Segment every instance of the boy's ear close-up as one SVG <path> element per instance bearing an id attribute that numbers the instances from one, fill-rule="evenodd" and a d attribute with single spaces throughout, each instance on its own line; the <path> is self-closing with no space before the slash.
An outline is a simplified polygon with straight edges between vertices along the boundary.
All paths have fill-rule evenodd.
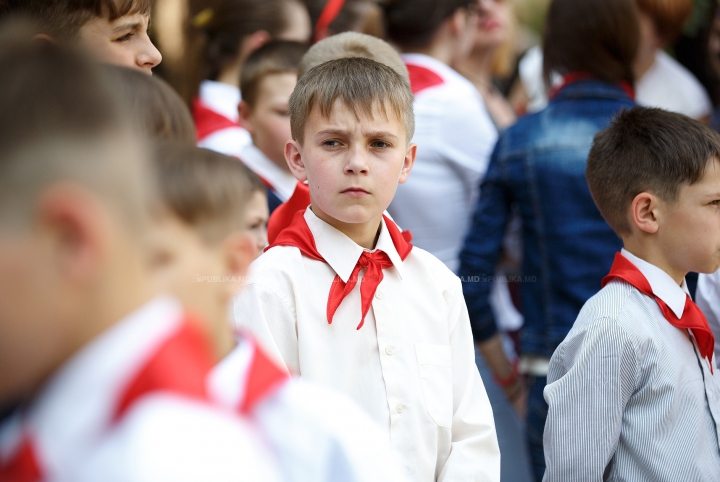
<path id="1" fill-rule="evenodd" d="M 240 120 L 240 124 L 252 135 L 255 135 L 255 131 L 251 116 L 252 111 L 249 104 L 243 100 L 238 105 L 238 112 Z"/>
<path id="2" fill-rule="evenodd" d="M 303 182 L 307 180 L 306 170 L 302 156 L 301 147 L 297 141 L 291 140 L 286 143 L 285 150 L 285 158 L 291 172 L 298 181 Z"/>
<path id="3" fill-rule="evenodd" d="M 406 182 L 414 165 L 416 159 L 417 149 L 417 144 L 410 144 L 407 149 L 402 169 L 400 175 L 398 183 L 402 184 Z"/>
<path id="4" fill-rule="evenodd" d="M 654 195 L 646 192 L 642 192 L 635 197 L 631 204 L 630 213 L 631 221 L 640 231 L 650 234 L 655 234 L 658 230 L 658 210 L 660 207 L 659 199 Z"/>

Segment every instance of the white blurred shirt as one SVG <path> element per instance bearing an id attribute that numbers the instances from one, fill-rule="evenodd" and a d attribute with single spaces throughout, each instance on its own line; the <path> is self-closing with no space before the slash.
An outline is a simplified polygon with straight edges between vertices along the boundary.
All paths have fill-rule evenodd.
<path id="1" fill-rule="evenodd" d="M 206 80 L 201 83 L 199 93 L 199 101 L 207 108 L 237 124 L 236 126 L 230 126 L 214 131 L 198 140 L 197 146 L 209 149 L 228 155 L 237 157 L 243 148 L 253 143 L 249 131 L 239 126 L 239 119 L 238 106 L 241 100 L 241 94 L 239 89 L 227 84 L 215 81 Z M 194 120 L 198 123 L 198 119 Z"/>
<path id="2" fill-rule="evenodd" d="M 399 186 L 395 197 L 388 210 L 403 229 L 411 231 L 414 244 L 436 256 L 453 272 L 459 268 L 459 255 L 479 193 L 480 183 L 487 169 L 492 151 L 497 139 L 497 131 L 485 108 L 482 98 L 473 84 L 445 64 L 429 56 L 420 54 L 407 54 L 402 56 L 408 68 L 415 99 L 414 105 L 416 130 L 412 141 L 418 145 L 416 162 L 407 182 Z"/>
<path id="3" fill-rule="evenodd" d="M 11 459 L 25 433 L 31 442 L 44 482 L 168 482 L 261 480 L 266 481 L 280 480 L 264 443 L 251 427 L 234 414 L 215 405 L 167 390 L 142 393 L 118 419 L 118 408 L 133 384 L 143 374 L 148 362 L 182 331 L 184 314 L 179 304 L 171 298 L 157 298 L 126 317 L 79 351 L 54 374 L 25 413 L 15 416 L 0 427 L 0 461 Z M 199 373 L 186 356 L 176 359 L 171 357 L 172 364 L 162 372 L 188 380 Z M 202 351 L 205 347 L 193 347 Z"/>
<path id="4" fill-rule="evenodd" d="M 303 257 L 296 247 L 272 247 L 253 263 L 249 283 L 234 299 L 234 318 L 237 325 L 251 330 L 260 340 L 268 352 L 291 371 L 308 380 L 345 393 L 369 413 L 370 417 L 385 430 L 400 456 L 409 479 L 418 482 L 443 481 L 499 481 L 500 457 L 491 407 L 474 361 L 474 347 L 460 280 L 433 256 L 416 246 L 402 262 L 383 221 L 376 248 L 386 252 L 394 266 L 385 270 L 362 328 L 357 329 L 361 316 L 360 281 L 338 307 L 331 325 L 327 321 L 328 294 L 336 274 L 347 282 L 364 249 L 320 219 L 309 208 L 304 214 L 317 249 L 326 262 Z"/>

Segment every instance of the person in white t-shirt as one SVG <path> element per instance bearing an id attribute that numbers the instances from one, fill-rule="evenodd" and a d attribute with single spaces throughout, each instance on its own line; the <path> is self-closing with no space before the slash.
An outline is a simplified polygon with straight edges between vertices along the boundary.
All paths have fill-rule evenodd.
<path id="1" fill-rule="evenodd" d="M 415 99 L 416 132 L 413 140 L 418 146 L 418 158 L 411 178 L 399 188 L 388 211 L 403 229 L 412 231 L 415 244 L 435 255 L 452 271 L 456 271 L 459 263 L 458 258 L 479 193 L 479 186 L 488 166 L 491 153 L 497 138 L 497 131 L 475 86 L 450 66 L 467 56 L 472 48 L 478 15 L 475 3 L 467 0 L 403 0 L 387 5 L 388 38 L 400 47 L 409 72 L 411 86 Z"/>

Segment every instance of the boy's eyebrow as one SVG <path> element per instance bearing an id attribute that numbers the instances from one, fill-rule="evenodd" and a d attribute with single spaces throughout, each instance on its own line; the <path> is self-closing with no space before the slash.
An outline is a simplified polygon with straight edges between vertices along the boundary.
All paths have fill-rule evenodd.
<path id="1" fill-rule="evenodd" d="M 380 137 L 397 139 L 398 137 L 390 132 L 386 131 L 372 131 L 363 134 L 367 137 Z M 349 136 L 350 134 L 348 130 L 340 129 L 325 129 L 319 132 L 315 135 L 320 135 L 329 134 L 341 136 Z"/>
<path id="2" fill-rule="evenodd" d="M 390 132 L 386 131 L 382 131 L 380 130 L 378 131 L 373 131 L 366 133 L 366 136 L 371 137 L 380 137 L 397 139 L 398 137 Z"/>
<path id="3" fill-rule="evenodd" d="M 141 26 L 141 22 L 135 21 L 127 21 L 129 22 L 122 23 L 113 28 L 113 33 L 118 33 L 122 31 L 129 30 L 135 30 Z"/>

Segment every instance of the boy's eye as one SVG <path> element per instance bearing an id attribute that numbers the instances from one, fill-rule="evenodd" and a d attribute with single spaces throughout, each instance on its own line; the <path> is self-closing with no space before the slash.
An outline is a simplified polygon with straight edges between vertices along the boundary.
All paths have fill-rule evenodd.
<path id="1" fill-rule="evenodd" d="M 712 205 L 720 205 L 720 200 L 714 200 L 709 203 Z"/>
<path id="2" fill-rule="evenodd" d="M 374 148 L 381 148 L 379 149 L 390 147 L 390 144 L 384 141 L 376 140 L 378 141 L 375 141 L 370 145 Z"/>
<path id="3" fill-rule="evenodd" d="M 131 32 L 127 34 L 117 39 L 116 38 L 116 42 L 125 42 L 129 40 L 133 37 L 133 33 Z"/>
<path id="4" fill-rule="evenodd" d="M 334 140 L 330 139 L 332 140 L 327 140 L 323 141 L 322 145 L 328 147 L 336 147 L 340 145 L 340 142 L 336 140 Z"/>

